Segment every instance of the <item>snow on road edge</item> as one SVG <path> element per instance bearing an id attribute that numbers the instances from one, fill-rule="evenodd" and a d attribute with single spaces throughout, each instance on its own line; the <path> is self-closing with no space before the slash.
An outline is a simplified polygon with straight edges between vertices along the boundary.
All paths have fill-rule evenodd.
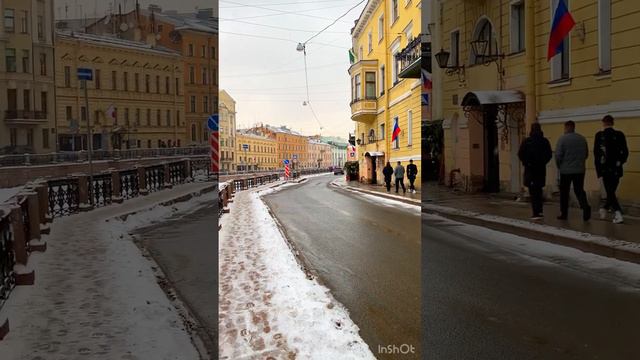
<path id="1" fill-rule="evenodd" d="M 221 359 L 230 359 L 239 357 L 264 356 L 279 345 L 284 344 L 295 353 L 296 358 L 309 359 L 376 359 L 359 334 L 359 329 L 351 320 L 346 309 L 334 299 L 329 290 L 314 279 L 309 279 L 300 267 L 283 234 L 265 203 L 260 199 L 263 195 L 297 185 L 297 183 L 282 183 L 257 190 L 240 192 L 231 206 L 231 213 L 223 217 L 220 235 L 220 254 L 229 251 L 230 244 L 248 245 L 261 256 L 263 269 L 247 268 L 244 272 L 231 277 L 227 274 L 221 274 L 221 302 L 220 343 Z M 237 303 L 243 300 L 234 289 L 241 288 L 248 277 L 255 276 L 256 272 L 263 276 L 259 285 L 265 288 L 268 299 L 260 304 L 252 304 L 252 308 L 265 310 L 269 329 L 264 336 L 269 343 L 262 347 L 254 347 L 251 340 L 240 339 L 227 334 L 233 334 L 233 330 L 225 327 L 234 317 L 246 327 L 240 330 L 241 335 L 260 333 L 259 325 L 241 319 L 251 310 L 241 310 L 243 304 Z M 270 333 L 276 333 L 273 337 L 282 336 L 284 341 L 270 341 Z M 219 268 L 224 269 L 225 256 L 221 256 Z M 238 218 L 241 213 L 252 215 L 249 219 Z M 237 295 L 232 299 L 226 299 L 224 294 Z M 225 284 L 225 276 L 230 280 L 230 287 Z M 229 304 L 229 311 L 225 311 L 224 302 Z"/>

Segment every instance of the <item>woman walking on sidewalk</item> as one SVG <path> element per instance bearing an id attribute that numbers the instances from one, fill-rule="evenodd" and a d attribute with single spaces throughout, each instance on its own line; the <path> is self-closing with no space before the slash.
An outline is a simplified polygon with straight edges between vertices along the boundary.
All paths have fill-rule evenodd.
<path id="1" fill-rule="evenodd" d="M 393 168 L 388 161 L 386 165 L 383 169 L 384 180 L 386 185 L 387 192 L 390 192 L 391 186 L 392 176 L 394 172 Z"/>
<path id="2" fill-rule="evenodd" d="M 547 138 L 545 138 L 539 123 L 532 123 L 530 136 L 522 142 L 518 155 L 524 167 L 524 184 L 529 190 L 533 214 L 532 219 L 538 220 L 543 218 L 543 191 L 546 181 L 546 166 L 552 157 L 552 151 L 550 143 Z"/>

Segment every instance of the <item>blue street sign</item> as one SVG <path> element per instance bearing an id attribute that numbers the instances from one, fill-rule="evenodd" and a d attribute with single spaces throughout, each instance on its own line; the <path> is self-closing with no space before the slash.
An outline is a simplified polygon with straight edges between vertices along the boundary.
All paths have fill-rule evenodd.
<path id="1" fill-rule="evenodd" d="M 215 132 L 219 131 L 219 118 L 218 114 L 214 114 L 208 117 L 207 123 L 208 129 Z"/>
<path id="2" fill-rule="evenodd" d="M 77 75 L 79 80 L 93 81 L 93 70 L 88 68 L 78 68 L 77 71 Z"/>
<path id="3" fill-rule="evenodd" d="M 249 144 L 242 144 L 243 151 L 244 150 L 248 150 L 249 148 Z"/>
<path id="4" fill-rule="evenodd" d="M 284 165 L 288 165 L 289 164 L 289 160 L 288 159 L 284 159 L 283 161 Z"/>

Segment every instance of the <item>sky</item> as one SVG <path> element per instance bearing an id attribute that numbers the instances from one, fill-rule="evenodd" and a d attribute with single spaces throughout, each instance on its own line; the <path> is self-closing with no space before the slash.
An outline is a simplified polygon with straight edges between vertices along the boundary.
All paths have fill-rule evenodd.
<path id="1" fill-rule="evenodd" d="M 111 7 L 117 12 L 118 5 L 122 5 L 124 12 L 135 8 L 135 0 L 54 0 L 55 15 L 57 19 L 72 18 L 79 18 L 86 17 L 91 18 L 104 16 Z M 142 8 L 147 8 L 149 4 L 156 4 L 167 10 L 189 11 L 194 10 L 196 6 L 203 8 L 212 8 L 219 0 L 138 0 Z M 257 0 L 248 0 L 252 2 Z"/>
<path id="2" fill-rule="evenodd" d="M 285 125 L 306 135 L 321 135 L 346 137 L 356 127 L 350 117 L 350 87 L 348 50 L 351 46 L 350 30 L 367 1 L 355 0 L 219 0 L 220 28 L 220 88 L 225 90 L 236 100 L 237 128 L 244 128 L 260 123 L 275 125 Z M 295 50 L 297 44 L 307 40 L 360 2 L 363 2 L 335 24 L 306 44 L 309 94 L 308 100 L 306 90 L 304 54 Z M 302 105 L 306 99 L 311 103 L 311 107 Z"/>

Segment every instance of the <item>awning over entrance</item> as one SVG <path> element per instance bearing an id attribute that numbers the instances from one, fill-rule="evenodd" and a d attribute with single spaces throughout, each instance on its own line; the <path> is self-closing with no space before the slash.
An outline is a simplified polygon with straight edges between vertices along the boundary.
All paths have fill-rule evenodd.
<path id="1" fill-rule="evenodd" d="M 473 91 L 466 94 L 462 101 L 462 106 L 475 106 L 497 104 L 507 104 L 520 103 L 525 101 L 525 97 L 522 92 L 515 90 L 503 90 L 501 91 Z"/>
<path id="2" fill-rule="evenodd" d="M 366 151 L 365 156 L 377 157 L 384 156 L 384 152 L 367 152 Z"/>

